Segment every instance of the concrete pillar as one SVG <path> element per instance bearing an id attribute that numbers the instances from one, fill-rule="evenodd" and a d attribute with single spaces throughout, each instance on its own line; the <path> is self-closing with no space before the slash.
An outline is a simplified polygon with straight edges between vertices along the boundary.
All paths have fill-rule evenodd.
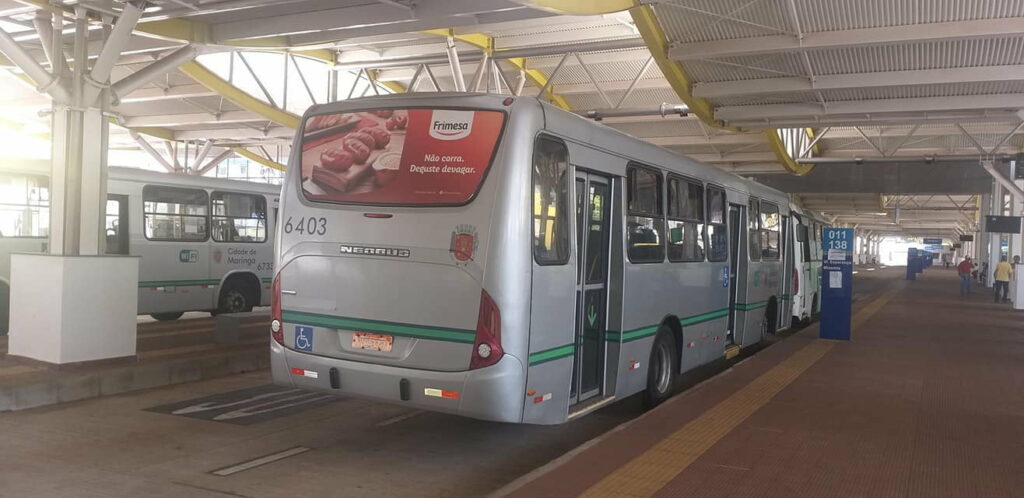
<path id="1" fill-rule="evenodd" d="M 105 216 L 107 192 L 107 157 L 109 125 L 104 113 L 110 102 L 109 74 L 144 7 L 144 2 L 126 3 L 116 23 L 111 26 L 112 19 L 104 14 L 104 45 L 91 67 L 79 61 L 88 61 L 89 23 L 86 8 L 75 7 L 75 32 L 71 51 L 76 62 L 69 71 L 63 63 L 52 79 L 63 91 L 49 93 L 53 96 L 51 120 L 52 128 L 50 199 L 50 233 L 49 254 L 12 254 L 11 259 L 11 298 L 9 354 L 59 364 L 134 356 L 136 349 L 135 316 L 137 312 L 138 258 L 105 255 Z M 62 46 L 50 51 L 53 58 L 63 58 Z M 7 51 L 16 53 L 19 47 L 6 44 Z"/>

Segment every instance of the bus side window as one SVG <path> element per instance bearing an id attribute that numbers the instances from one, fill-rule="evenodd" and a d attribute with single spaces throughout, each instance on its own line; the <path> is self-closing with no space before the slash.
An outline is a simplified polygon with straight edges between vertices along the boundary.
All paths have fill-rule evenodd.
<path id="1" fill-rule="evenodd" d="M 266 199 L 261 195 L 256 195 L 215 191 L 211 195 L 212 238 L 218 242 L 265 242 L 267 237 L 267 218 Z"/>
<path id="2" fill-rule="evenodd" d="M 533 203 L 532 212 L 533 251 L 535 260 L 539 265 L 560 265 L 568 263 L 570 254 L 568 216 L 568 150 L 562 141 L 548 137 L 541 137 L 536 140 L 533 162 L 532 175 Z"/>
<path id="3" fill-rule="evenodd" d="M 710 185 L 707 189 L 707 210 L 708 252 L 708 260 L 718 262 L 728 260 L 728 233 L 725 214 L 726 210 L 726 196 L 724 190 Z"/>
<path id="4" fill-rule="evenodd" d="M 688 180 L 672 175 L 668 178 L 668 259 L 673 262 L 684 262 L 704 261 L 705 253 L 704 228 L 704 188 L 701 183 Z"/>
<path id="5" fill-rule="evenodd" d="M 749 199 L 748 220 L 748 229 L 749 259 L 752 261 L 760 261 L 762 253 L 761 248 L 760 221 L 760 210 L 759 199 L 752 197 Z"/>
<path id="6" fill-rule="evenodd" d="M 663 232 L 665 223 L 662 213 L 662 176 L 659 172 L 646 168 L 631 165 L 627 170 L 627 256 L 632 263 L 645 263 L 662 262 L 664 258 Z"/>
<path id="7" fill-rule="evenodd" d="M 206 190 L 147 185 L 143 187 L 143 201 L 144 235 L 149 240 L 178 241 L 206 241 L 208 237 L 208 195 Z"/>
<path id="8" fill-rule="evenodd" d="M 780 214 L 778 206 L 774 204 L 762 201 L 761 203 L 760 224 L 760 229 L 762 257 L 767 260 L 777 260 L 780 256 Z"/>

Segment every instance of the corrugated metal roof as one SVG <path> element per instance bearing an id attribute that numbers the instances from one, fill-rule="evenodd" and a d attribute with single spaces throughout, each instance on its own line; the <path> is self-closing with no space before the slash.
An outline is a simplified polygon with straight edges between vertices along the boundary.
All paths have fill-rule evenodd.
<path id="1" fill-rule="evenodd" d="M 658 19 L 669 40 L 679 42 L 695 42 L 734 38 L 743 38 L 793 32 L 795 31 L 785 13 L 783 0 L 671 0 L 655 4 L 654 8 Z M 740 21 L 724 19 L 722 15 L 731 17 Z"/>

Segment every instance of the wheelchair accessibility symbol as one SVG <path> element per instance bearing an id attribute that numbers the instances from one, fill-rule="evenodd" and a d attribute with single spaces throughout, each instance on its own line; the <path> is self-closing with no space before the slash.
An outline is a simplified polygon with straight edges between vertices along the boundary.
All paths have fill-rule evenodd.
<path id="1" fill-rule="evenodd" d="M 300 326 L 296 326 L 295 333 L 295 348 L 298 350 L 311 352 L 313 347 L 313 329 L 310 327 Z"/>

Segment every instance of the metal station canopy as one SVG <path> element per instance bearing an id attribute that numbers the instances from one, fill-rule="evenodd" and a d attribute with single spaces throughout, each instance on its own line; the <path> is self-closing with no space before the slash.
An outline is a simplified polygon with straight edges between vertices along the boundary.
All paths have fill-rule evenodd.
<path id="1" fill-rule="evenodd" d="M 741 174 L 808 174 L 816 164 L 909 161 L 972 161 L 1015 154 L 1022 146 L 1020 109 L 1024 106 L 1024 66 L 1019 65 L 1024 44 L 1024 0 L 902 2 L 889 0 L 608 0 L 584 2 L 563 0 L 157 0 L 148 2 L 0 0 L 0 28 L 8 35 L 3 54 L 19 50 L 48 70 L 55 42 L 70 48 L 76 20 L 88 23 L 89 57 L 95 65 L 118 23 L 131 26 L 123 45 L 110 60 L 112 147 L 147 151 L 172 170 L 202 171 L 214 160 L 235 153 L 274 167 L 283 163 L 299 116 L 310 104 L 377 93 L 470 90 L 537 96 L 666 148 Z M 2 115 L 13 128 L 44 134 L 48 97 L 25 89 L 45 87 L 15 61 L 0 61 L 9 67 L 0 78 Z M 118 22 L 137 11 L 137 22 Z"/>

